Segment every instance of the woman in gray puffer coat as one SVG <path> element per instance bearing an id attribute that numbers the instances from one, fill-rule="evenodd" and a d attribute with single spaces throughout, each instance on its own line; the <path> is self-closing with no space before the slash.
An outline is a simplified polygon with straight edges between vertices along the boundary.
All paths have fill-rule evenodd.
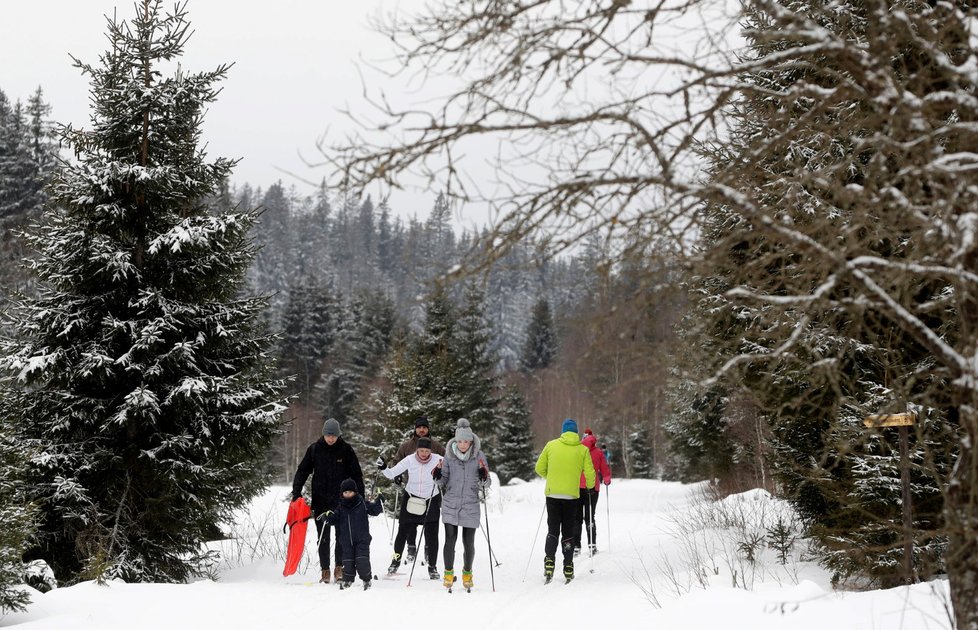
<path id="1" fill-rule="evenodd" d="M 438 484 L 442 495 L 442 518 L 445 530 L 445 543 L 443 551 L 445 570 L 443 585 L 447 588 L 451 588 L 455 580 L 453 568 L 458 529 L 462 527 L 463 553 L 463 565 L 462 580 L 464 588 L 471 589 L 473 585 L 472 572 L 475 532 L 480 525 L 481 516 L 480 503 L 480 491 L 489 485 L 488 467 L 485 456 L 481 451 L 480 440 L 472 431 L 467 419 L 462 418 L 458 420 L 454 438 L 447 443 L 445 457 L 432 473 Z"/>

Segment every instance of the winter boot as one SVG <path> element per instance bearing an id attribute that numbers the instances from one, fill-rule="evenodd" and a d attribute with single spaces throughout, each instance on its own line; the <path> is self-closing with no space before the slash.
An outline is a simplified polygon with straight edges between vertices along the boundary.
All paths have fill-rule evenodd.
<path id="1" fill-rule="evenodd" d="M 544 575 L 546 583 L 549 583 L 553 577 L 555 565 L 554 558 L 550 557 L 545 557 L 544 570 Z"/>
<path id="2" fill-rule="evenodd" d="M 370 589 L 372 584 L 370 580 L 365 580 L 363 583 L 363 590 L 365 591 Z"/>
<path id="3" fill-rule="evenodd" d="M 573 564 L 565 563 L 563 569 L 563 573 L 566 582 L 570 582 L 574 577 L 574 568 Z"/>
<path id="4" fill-rule="evenodd" d="M 579 546 L 575 546 L 574 551 L 573 553 L 575 557 L 578 557 L 580 555 L 581 551 L 581 547 Z"/>
<path id="5" fill-rule="evenodd" d="M 450 589 L 452 588 L 455 581 L 454 570 L 445 570 L 443 580 L 443 586 Z"/>
<path id="6" fill-rule="evenodd" d="M 392 575 L 395 574 L 400 565 L 400 554 L 395 552 L 392 556 L 392 561 L 388 569 L 388 575 Z"/>
<path id="7" fill-rule="evenodd" d="M 321 578 L 320 582 L 326 584 L 330 583 L 331 573 L 329 569 L 323 569 L 321 573 Z"/>
<path id="8" fill-rule="evenodd" d="M 406 563 L 412 563 L 417 553 L 417 549 L 415 545 L 409 543 L 407 551 L 406 560 L 405 558 Z"/>
<path id="9" fill-rule="evenodd" d="M 590 544 L 589 547 L 590 554 L 593 556 L 594 555 L 598 552 L 595 544 Z"/>
<path id="10" fill-rule="evenodd" d="M 468 590 L 472 589 L 474 584 L 472 575 L 472 571 L 463 571 L 462 576 L 462 584 L 464 588 Z"/>
<path id="11" fill-rule="evenodd" d="M 334 567 L 334 579 L 338 581 L 342 579 L 343 577 L 343 567 L 338 565 L 338 566 Z"/>
<path id="12" fill-rule="evenodd" d="M 352 585 L 352 581 L 340 580 L 338 583 L 341 590 L 345 590 L 351 587 Z"/>
<path id="13" fill-rule="evenodd" d="M 437 580 L 441 577 L 438 571 L 436 566 L 433 564 L 428 564 L 428 572 L 429 578 L 433 580 Z"/>

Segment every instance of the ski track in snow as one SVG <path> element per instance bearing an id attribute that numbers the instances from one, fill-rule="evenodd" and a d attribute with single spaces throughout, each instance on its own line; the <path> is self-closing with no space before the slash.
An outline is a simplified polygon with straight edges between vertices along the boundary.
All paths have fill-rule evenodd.
<path id="1" fill-rule="evenodd" d="M 502 566 L 493 567 L 496 589 L 493 593 L 486 537 L 477 531 L 474 592 L 466 593 L 459 581 L 451 594 L 418 563 L 410 589 L 405 575 L 393 580 L 379 579 L 364 593 L 358 579 L 352 588 L 341 592 L 336 584 L 320 585 L 318 561 L 314 558 L 315 527 L 308 528 L 305 557 L 296 576 L 281 576 L 286 535 L 282 534 L 288 488 L 277 486 L 256 500 L 238 525 L 239 531 L 264 528 L 264 538 L 279 557 L 246 558 L 220 570 L 218 581 L 203 580 L 184 585 L 111 583 L 102 586 L 89 582 L 36 595 L 27 612 L 0 617 L 0 626 L 34 630 L 264 629 L 285 627 L 402 628 L 461 625 L 466 630 L 485 628 L 586 628 L 593 630 L 626 628 L 689 629 L 704 628 L 820 630 L 939 629 L 950 628 L 942 604 L 947 592 L 946 580 L 885 591 L 834 592 L 827 573 L 810 563 L 798 563 L 796 580 L 777 573 L 773 562 L 767 562 L 768 575 L 749 590 L 734 588 L 725 570 L 711 577 L 707 590 L 695 585 L 678 596 L 661 570 L 662 558 L 669 558 L 678 571 L 684 558 L 677 538 L 694 532 L 676 532 L 675 513 L 684 513 L 700 493 L 700 486 L 641 480 L 616 480 L 611 487 L 611 552 L 608 548 L 607 494 L 603 488 L 597 511 L 599 553 L 592 559 L 584 553 L 576 560 L 576 578 L 569 585 L 563 582 L 559 549 L 554 582 L 545 586 L 542 578 L 545 517 L 531 551 L 544 503 L 542 481 L 497 488 L 490 497 L 489 527 L 494 552 Z M 371 568 L 379 577 L 386 571 L 392 552 L 389 533 L 382 516 L 371 519 Z M 650 604 L 632 578 L 643 579 L 642 563 L 651 573 L 660 608 Z M 461 540 L 456 548 L 456 575 L 461 575 Z M 440 531 L 438 567 L 441 572 L 444 535 Z"/>

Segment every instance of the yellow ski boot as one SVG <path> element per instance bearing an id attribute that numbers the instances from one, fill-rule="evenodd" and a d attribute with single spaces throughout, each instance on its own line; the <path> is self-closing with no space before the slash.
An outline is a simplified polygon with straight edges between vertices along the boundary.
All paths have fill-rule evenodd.
<path id="1" fill-rule="evenodd" d="M 473 579 L 471 571 L 463 571 L 462 576 L 462 584 L 466 591 L 471 591 L 474 585 Z"/>
<path id="2" fill-rule="evenodd" d="M 452 588 L 456 580 L 453 570 L 445 570 L 444 575 L 443 582 L 443 586 L 451 591 Z"/>

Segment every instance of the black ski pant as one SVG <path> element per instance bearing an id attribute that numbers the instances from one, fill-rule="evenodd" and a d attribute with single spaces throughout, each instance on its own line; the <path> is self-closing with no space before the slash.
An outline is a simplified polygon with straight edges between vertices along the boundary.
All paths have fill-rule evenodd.
<path id="1" fill-rule="evenodd" d="M 372 575 L 369 552 L 369 541 L 356 541 L 351 548 L 349 544 L 344 546 L 342 553 L 343 581 L 352 582 L 357 574 L 363 582 L 371 581 Z"/>
<path id="2" fill-rule="evenodd" d="M 599 496 L 599 492 L 595 489 L 582 489 L 580 497 L 578 501 L 583 526 L 581 529 L 587 532 L 588 545 L 596 545 L 596 531 L 595 512 Z M 574 544 L 576 548 L 581 548 L 582 537 L 580 529 Z"/>
<path id="3" fill-rule="evenodd" d="M 335 526 L 325 525 L 317 518 L 315 521 L 319 543 L 318 552 L 321 569 L 327 571 L 330 569 L 330 530 L 335 528 Z M 342 558 L 340 544 L 336 539 L 334 549 L 334 566 L 342 566 Z M 326 527 L 326 532 L 323 531 L 323 527 Z"/>
<path id="4" fill-rule="evenodd" d="M 439 532 L 439 520 L 433 520 L 423 525 L 424 546 L 426 562 L 431 566 L 437 566 L 437 559 Z M 399 523 L 398 529 L 394 543 L 394 552 L 400 557 L 404 549 L 405 544 L 410 536 L 412 545 L 415 541 L 414 535 L 417 530 L 418 524 L 409 524 Z"/>
<path id="5" fill-rule="evenodd" d="M 455 550 L 459 527 L 456 525 L 445 523 L 445 541 L 443 552 L 444 567 L 446 571 L 454 569 Z M 475 553 L 474 545 L 475 535 L 475 528 L 467 527 L 462 527 L 463 554 L 463 571 L 471 572 Z"/>
<path id="6" fill-rule="evenodd" d="M 546 502 L 548 533 L 545 545 L 545 554 L 547 558 L 554 560 L 559 541 L 563 554 L 564 567 L 573 566 L 574 552 L 574 541 L 580 538 L 581 518 L 580 506 L 577 499 L 563 499 L 547 497 Z"/>

